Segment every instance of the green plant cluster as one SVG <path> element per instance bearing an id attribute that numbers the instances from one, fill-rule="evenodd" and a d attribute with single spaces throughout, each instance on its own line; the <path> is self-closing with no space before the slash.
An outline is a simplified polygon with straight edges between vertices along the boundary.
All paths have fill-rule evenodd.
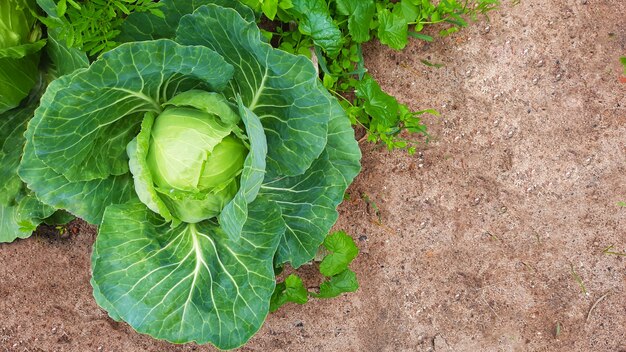
<path id="1" fill-rule="evenodd" d="M 415 152 L 416 141 L 400 137 L 403 131 L 426 135 L 426 128 L 418 117 L 425 113 L 438 114 L 434 109 L 413 111 L 405 104 L 398 102 L 396 98 L 384 92 L 365 68 L 361 45 L 375 38 L 385 45 L 397 50 L 404 49 L 411 37 L 427 41 L 435 40 L 432 36 L 421 33 L 427 25 L 438 24 L 444 27 L 437 32 L 441 36 L 447 36 L 468 25 L 467 19 L 476 20 L 478 16 L 493 10 L 500 4 L 499 0 L 444 0 L 437 2 L 428 0 L 241 0 L 278 24 L 273 31 L 266 32 L 266 37 L 279 48 L 288 52 L 305 55 L 318 61 L 324 86 L 340 99 L 353 124 L 361 126 L 367 131 L 366 139 L 372 142 L 382 142 L 390 149 L 405 149 L 411 154 Z M 440 67 L 426 62 L 428 66 Z"/>
<path id="2" fill-rule="evenodd" d="M 349 264 L 355 259 L 359 252 L 358 248 L 352 238 L 343 231 L 338 231 L 326 237 L 323 243 L 323 248 L 329 252 L 322 260 L 319 266 L 319 272 L 327 278 L 319 287 L 318 292 L 310 291 L 305 287 L 301 278 L 296 274 L 291 274 L 282 282 L 277 284 L 270 302 L 270 311 L 275 311 L 288 302 L 303 304 L 307 302 L 309 297 L 320 298 L 333 298 L 343 293 L 356 291 L 359 287 L 355 272 L 348 268 Z"/>
<path id="3" fill-rule="evenodd" d="M 160 17 L 164 16 L 159 8 L 161 3 L 151 0 L 37 0 L 41 7 L 48 10 L 50 17 L 39 17 L 40 21 L 44 23 L 49 29 L 58 29 L 60 33 L 60 38 L 66 41 L 67 46 L 80 49 L 92 56 L 97 56 L 116 47 L 119 43 L 114 39 L 121 33 L 120 28 L 126 17 L 132 13 L 150 13 Z"/>

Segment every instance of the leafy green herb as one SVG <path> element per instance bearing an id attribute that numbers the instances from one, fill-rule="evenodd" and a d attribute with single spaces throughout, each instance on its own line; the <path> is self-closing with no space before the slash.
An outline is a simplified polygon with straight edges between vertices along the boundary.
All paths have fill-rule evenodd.
<path id="1" fill-rule="evenodd" d="M 272 312 L 277 310 L 281 306 L 288 302 L 291 302 L 299 304 L 305 304 L 308 300 L 308 292 L 303 283 L 300 277 L 294 274 L 291 274 L 286 278 L 284 282 L 278 283 L 271 298 L 270 305 L 270 311 Z"/>
<path id="2" fill-rule="evenodd" d="M 277 284 L 271 300 L 271 311 L 275 311 L 287 302 L 292 302 L 300 304 L 306 303 L 308 299 L 307 296 L 318 298 L 333 298 L 343 293 L 356 291 L 359 287 L 357 278 L 355 273 L 348 268 L 348 266 L 358 254 L 358 249 L 352 238 L 342 231 L 338 231 L 328 236 L 325 240 L 323 245 L 326 250 L 331 252 L 324 257 L 319 267 L 320 273 L 329 278 L 319 285 L 319 292 L 307 291 L 301 280 L 295 273 L 286 278 L 284 282 Z"/>
<path id="3" fill-rule="evenodd" d="M 438 24 L 446 27 L 439 31 L 440 36 L 449 35 L 468 25 L 466 18 L 477 19 L 478 15 L 487 13 L 499 5 L 499 0 L 475 0 L 469 1 L 443 0 L 436 3 L 426 0 L 291 0 L 291 6 L 283 8 L 276 7 L 277 15 L 262 9 L 267 17 L 281 21 L 274 32 L 266 32 L 267 37 L 282 50 L 311 57 L 311 47 L 315 47 L 315 59 L 319 65 L 324 86 L 341 100 L 353 123 L 366 129 L 368 142 L 383 142 L 389 149 L 405 149 L 411 154 L 415 152 L 416 140 L 402 137 L 401 132 L 426 135 L 426 129 L 418 116 L 425 113 L 436 113 L 433 109 L 414 111 L 391 96 L 383 92 L 373 78 L 367 74 L 360 45 L 374 38 L 398 51 L 406 46 L 410 37 L 432 42 L 433 37 L 420 33 L 427 25 Z M 269 4 L 261 0 L 244 0 L 261 10 L 260 4 Z M 439 68 L 442 64 L 431 64 L 423 61 L 426 65 Z M 389 106 L 391 110 L 384 110 L 383 105 Z"/>
<path id="4" fill-rule="evenodd" d="M 326 276 L 331 277 L 340 273 L 348 268 L 348 266 L 358 254 L 358 249 L 352 238 L 342 231 L 339 231 L 326 237 L 323 244 L 326 249 L 332 252 L 325 257 L 320 264 L 319 271 Z"/>
<path id="5" fill-rule="evenodd" d="M 338 296 L 343 293 L 356 291 L 359 287 L 356 275 L 353 271 L 347 269 L 335 275 L 328 280 L 324 282 L 320 285 L 319 293 L 310 293 L 313 297 L 320 298 L 333 298 Z"/>
<path id="6" fill-rule="evenodd" d="M 126 17 L 133 13 L 149 13 L 160 17 L 164 16 L 160 9 L 161 3 L 150 0 L 57 0 L 36 0 L 48 15 L 39 19 L 50 29 L 57 29 L 61 40 L 65 41 L 69 47 L 77 48 L 87 53 L 91 56 L 97 56 L 116 47 L 118 43 L 115 38 L 121 33 L 120 28 Z"/>

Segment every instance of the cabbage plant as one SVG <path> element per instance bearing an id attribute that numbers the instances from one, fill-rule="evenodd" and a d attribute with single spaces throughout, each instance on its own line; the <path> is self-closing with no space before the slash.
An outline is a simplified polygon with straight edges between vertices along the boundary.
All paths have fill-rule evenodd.
<path id="1" fill-rule="evenodd" d="M 45 40 L 41 39 L 42 31 L 34 15 L 37 8 L 35 0 L 3 0 L 0 4 L 0 113 L 4 112 L 17 106 L 25 98 L 36 83 L 38 75 L 39 52 L 45 44 Z"/>
<path id="2" fill-rule="evenodd" d="M 138 331 L 176 343 L 195 341 L 227 349 L 241 346 L 260 328 L 269 310 L 270 300 L 276 284 L 274 269 L 288 262 L 294 268 L 312 260 L 338 216 L 336 209 L 346 189 L 360 170 L 360 154 L 350 123 L 339 103 L 323 88 L 309 59 L 276 50 L 263 40 L 250 10 L 231 1 L 215 1 L 186 15 L 177 10 L 166 14 L 165 21 L 137 27 L 154 29 L 158 35 L 147 34 L 138 41 L 126 43 L 105 54 L 89 66 L 54 80 L 48 87 L 26 131 L 26 143 L 19 173 L 40 201 L 100 225 L 92 256 L 92 284 L 96 300 L 114 319 L 125 321 Z"/>

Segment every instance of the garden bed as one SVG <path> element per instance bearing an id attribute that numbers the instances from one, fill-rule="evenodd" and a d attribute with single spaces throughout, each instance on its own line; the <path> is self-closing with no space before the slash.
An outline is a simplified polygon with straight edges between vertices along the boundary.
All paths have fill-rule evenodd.
<path id="1" fill-rule="evenodd" d="M 626 252 L 626 209 L 616 204 L 626 199 L 626 84 L 620 82 L 619 56 L 626 52 L 626 5 L 621 1 L 551 1 L 529 0 L 490 14 L 491 23 L 482 22 L 449 37 L 429 43 L 414 41 L 401 53 L 374 43 L 363 48 L 368 69 L 385 90 L 414 109 L 437 108 L 442 116 L 425 118 L 432 140 L 411 157 L 402 151 L 389 152 L 367 143 L 361 143 L 363 171 L 349 189 L 350 199 L 340 206 L 340 218 L 336 226 L 352 235 L 362 252 L 352 265 L 360 281 L 360 291 L 331 300 L 315 300 L 304 306 L 290 304 L 270 315 L 258 334 L 241 351 L 626 351 L 626 258 L 618 253 Z M 213 351 L 211 346 L 173 345 L 138 334 L 125 324 L 113 321 L 95 304 L 89 282 L 91 250 L 96 230 L 77 220 L 60 239 L 53 231 L 41 231 L 30 239 L 0 245 L 0 351 Z M 301 270 L 306 284 L 319 282 L 319 272 L 306 266 Z M 444 64 L 441 68 L 425 66 L 420 60 Z"/>

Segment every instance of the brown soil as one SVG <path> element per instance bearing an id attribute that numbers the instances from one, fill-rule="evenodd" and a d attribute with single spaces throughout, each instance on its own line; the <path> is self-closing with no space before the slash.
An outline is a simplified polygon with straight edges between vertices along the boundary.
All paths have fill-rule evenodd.
<path id="1" fill-rule="evenodd" d="M 288 305 L 270 316 L 261 330 L 242 351 L 626 351 L 626 257 L 602 253 L 611 244 L 616 252 L 626 252 L 626 209 L 615 204 L 626 199 L 626 84 L 620 83 L 619 56 L 626 54 L 626 3 L 622 0 L 523 0 L 519 5 L 491 14 L 491 23 L 482 22 L 456 35 L 427 44 L 414 42 L 401 54 L 376 44 L 366 47 L 368 66 L 385 90 L 417 109 L 435 106 L 443 116 L 426 119 L 434 139 L 413 157 L 363 144 L 363 171 L 350 190 L 352 200 L 342 204 L 338 227 L 352 233 L 362 251 L 353 265 L 362 285 L 359 292 L 331 300 L 315 300 L 304 306 Z M 113 322 L 93 301 L 89 281 L 89 259 L 95 229 L 80 224 L 64 239 L 43 235 L 0 247 L 0 351 L 213 351 L 209 346 L 174 346 L 133 332 L 127 325 Z M 318 280 L 312 267 L 304 268 L 305 279 L 312 284 Z M 446 65 L 438 70 L 421 64 L 420 58 Z"/>

